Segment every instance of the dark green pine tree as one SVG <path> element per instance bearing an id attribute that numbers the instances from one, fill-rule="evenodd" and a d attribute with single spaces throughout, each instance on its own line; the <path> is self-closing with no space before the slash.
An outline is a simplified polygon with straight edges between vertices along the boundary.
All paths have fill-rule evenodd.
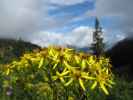
<path id="1" fill-rule="evenodd" d="M 100 24 L 98 19 L 96 16 L 95 23 L 95 29 L 93 33 L 93 42 L 91 48 L 94 54 L 98 57 L 101 55 L 103 55 L 104 51 L 104 45 L 103 40 L 103 36 L 102 27 L 101 29 Z"/>

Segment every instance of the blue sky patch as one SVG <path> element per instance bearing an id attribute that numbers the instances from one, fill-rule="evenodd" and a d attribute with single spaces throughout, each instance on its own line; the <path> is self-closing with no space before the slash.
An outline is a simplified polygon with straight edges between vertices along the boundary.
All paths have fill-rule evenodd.
<path id="1" fill-rule="evenodd" d="M 52 16 L 57 17 L 55 18 L 60 19 L 62 17 L 63 17 L 67 16 L 65 17 L 70 16 L 79 16 L 85 13 L 86 11 L 94 9 L 94 2 L 89 2 L 85 1 L 85 2 L 78 4 L 66 6 L 58 6 L 56 9 L 52 10 L 49 11 L 49 15 Z"/>

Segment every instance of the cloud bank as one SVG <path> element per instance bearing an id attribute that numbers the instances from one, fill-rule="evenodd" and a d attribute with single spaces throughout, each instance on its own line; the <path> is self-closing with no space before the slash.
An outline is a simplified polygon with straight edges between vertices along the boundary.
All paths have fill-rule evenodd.
<path id="1" fill-rule="evenodd" d="M 42 47 L 47 46 L 52 44 L 54 45 L 58 45 L 65 46 L 69 45 L 74 46 L 72 45 L 79 47 L 84 47 L 89 46 L 92 42 L 92 35 L 94 30 L 92 30 L 94 29 L 89 27 L 83 26 L 76 28 L 71 31 L 71 32 L 63 34 L 61 33 L 48 32 L 44 31 L 37 33 L 39 34 L 34 34 L 31 39 L 32 42 L 33 40 L 33 43 L 38 44 L 40 44 Z"/>
<path id="2" fill-rule="evenodd" d="M 86 26 L 81 26 L 79 27 L 78 27 L 67 33 L 63 34 L 64 33 L 60 33 L 50 32 L 42 31 L 37 34 L 34 34 L 30 40 L 31 41 L 36 44 L 40 44 L 40 46 L 44 47 L 52 44 L 53 45 L 67 46 L 70 45 L 68 46 L 82 47 L 80 48 L 85 47 L 89 47 L 93 41 L 93 36 L 94 28 Z M 107 30 L 103 30 L 104 43 L 106 43 L 108 45 L 113 46 L 111 45 L 119 41 L 124 39 L 126 37 L 123 35 L 118 34 L 114 36 L 115 35 L 109 35 Z"/>
<path id="3" fill-rule="evenodd" d="M 96 0 L 95 7 L 95 9 L 94 10 L 90 12 L 88 10 L 88 15 L 95 15 L 101 17 L 110 17 L 114 18 L 113 24 L 113 28 L 114 28 L 120 31 L 124 34 L 126 35 L 124 36 L 129 36 L 133 35 L 133 15 L 132 11 L 133 7 L 133 0 Z"/>
<path id="4" fill-rule="evenodd" d="M 34 31 L 38 31 L 36 30 L 40 29 L 41 23 L 40 25 L 41 21 L 40 19 L 42 19 L 41 10 L 42 8 L 40 7 L 41 1 L 39 2 L 36 0 L 0 0 L 0 13 L 1 11 L 0 16 L 0 32 L 1 36 L 5 36 L 14 37 L 18 35 L 20 35 L 20 36 L 24 34 L 33 32 Z"/>
<path id="5" fill-rule="evenodd" d="M 28 41 L 35 43 L 42 46 L 46 46 L 50 44 L 68 45 L 81 46 L 79 47 L 88 46 L 92 41 L 92 34 L 93 28 L 86 25 L 86 26 L 82 24 L 82 26 L 79 22 L 78 25 L 72 29 L 63 33 L 54 31 L 56 29 L 63 29 L 64 27 L 69 28 L 75 25 L 68 26 L 68 23 L 70 23 L 73 21 L 78 21 L 91 16 L 98 16 L 101 18 L 109 17 L 113 18 L 114 21 L 110 21 L 113 25 L 113 26 L 110 30 L 106 29 L 105 28 L 107 34 L 105 37 L 105 41 L 113 41 L 111 42 L 117 41 L 123 39 L 127 36 L 129 36 L 133 35 L 133 15 L 132 10 L 133 8 L 132 3 L 133 5 L 133 0 L 0 0 L 0 37 L 20 38 L 20 37 L 25 40 Z M 77 7 L 77 10 L 79 10 L 78 7 L 80 6 L 75 6 L 73 5 L 77 5 L 87 2 L 85 1 L 91 2 L 95 2 L 95 7 L 90 10 L 89 8 L 87 13 L 86 11 L 86 7 L 83 14 L 82 12 L 81 14 L 82 10 L 79 12 L 77 11 L 78 15 L 77 17 L 76 12 L 76 11 L 70 9 L 67 11 L 67 8 L 72 7 Z M 62 10 L 61 13 L 56 13 L 56 12 L 52 15 L 48 12 L 52 11 L 56 11 L 57 9 Z M 66 12 L 63 12 L 62 7 L 64 7 Z M 108 34 L 109 30 L 111 32 Z M 89 2 L 88 5 L 89 7 Z M 71 13 L 74 12 L 76 13 Z M 85 17 L 84 15 L 85 12 Z"/>
<path id="6" fill-rule="evenodd" d="M 86 44 L 90 43 L 92 40 L 91 33 L 92 35 L 92 29 L 88 27 L 84 27 L 80 26 L 68 32 L 64 33 L 50 32 L 46 30 L 48 29 L 52 29 L 58 27 L 64 26 L 66 23 L 74 18 L 70 16 L 68 18 L 66 17 L 61 20 L 56 20 L 55 17 L 49 15 L 49 10 L 53 10 L 58 8 L 61 6 L 66 5 L 66 6 L 78 4 L 87 1 L 85 0 L 59 0 L 51 0 L 47 1 L 43 0 L 1 0 L 0 3 L 0 28 L 0 37 L 9 38 L 21 38 L 27 41 L 30 41 L 39 45 L 43 46 L 47 46 L 50 44 L 67 45 L 86 46 Z"/>

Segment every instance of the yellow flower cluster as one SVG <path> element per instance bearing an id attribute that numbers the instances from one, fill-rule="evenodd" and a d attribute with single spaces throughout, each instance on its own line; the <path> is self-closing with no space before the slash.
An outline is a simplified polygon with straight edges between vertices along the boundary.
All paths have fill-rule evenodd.
<path id="1" fill-rule="evenodd" d="M 78 84 L 85 92 L 87 88 L 88 89 L 94 90 L 96 88 L 103 90 L 103 91 L 107 96 L 109 93 L 107 87 L 112 88 L 113 84 L 114 84 L 113 79 L 113 75 L 111 71 L 111 66 L 110 61 L 108 58 L 102 57 L 96 58 L 96 56 L 89 54 L 77 52 L 75 50 L 68 48 L 64 48 L 51 46 L 46 49 L 42 49 L 41 51 L 27 54 L 24 54 L 19 61 L 14 61 L 10 64 L 5 67 L 4 68 L 5 71 L 4 72 L 5 75 L 11 75 L 12 73 L 19 72 L 23 72 L 27 70 L 36 70 L 34 71 L 43 70 L 51 76 L 43 79 L 45 79 L 49 80 L 50 79 L 55 82 L 60 82 L 65 86 L 67 87 L 71 85 Z M 46 76 L 47 75 L 43 76 L 46 77 Z"/>

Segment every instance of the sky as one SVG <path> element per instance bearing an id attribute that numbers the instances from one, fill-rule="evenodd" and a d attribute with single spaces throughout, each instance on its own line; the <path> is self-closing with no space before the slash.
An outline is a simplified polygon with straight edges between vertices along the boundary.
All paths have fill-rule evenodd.
<path id="1" fill-rule="evenodd" d="M 0 37 L 3 38 L 13 38 L 18 39 L 20 38 L 26 41 L 29 41 L 38 45 L 42 46 L 42 47 L 50 45 L 59 45 L 63 46 L 70 45 L 80 47 L 84 47 L 89 46 L 92 42 L 92 36 L 94 29 L 94 24 L 96 15 L 99 18 L 100 24 L 103 30 L 104 40 L 104 42 L 111 45 L 116 43 L 121 40 L 127 37 L 131 37 L 133 34 L 133 15 L 132 11 L 133 7 L 133 0 L 0 0 Z"/>

